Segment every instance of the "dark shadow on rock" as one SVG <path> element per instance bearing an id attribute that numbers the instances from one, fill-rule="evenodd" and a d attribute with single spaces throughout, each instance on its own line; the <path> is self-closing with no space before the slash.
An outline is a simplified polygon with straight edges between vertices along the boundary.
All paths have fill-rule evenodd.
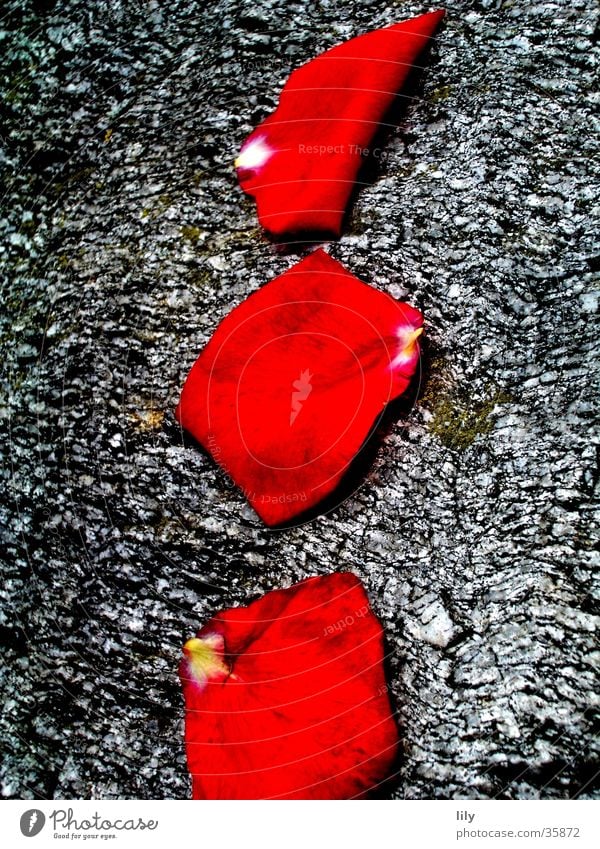
<path id="1" fill-rule="evenodd" d="M 351 231 L 350 225 L 355 203 L 360 192 L 369 186 L 373 185 L 385 171 L 385 156 L 380 156 L 380 151 L 384 151 L 396 130 L 401 129 L 401 139 L 408 150 L 408 134 L 403 126 L 404 120 L 413 102 L 421 99 L 423 90 L 425 67 L 419 67 L 411 70 L 402 88 L 401 92 L 397 94 L 388 110 L 382 119 L 381 124 L 374 136 L 364 158 L 363 164 L 359 172 L 351 195 L 349 200 L 343 222 L 343 232 Z M 426 67 L 431 47 L 420 57 L 420 61 Z"/>

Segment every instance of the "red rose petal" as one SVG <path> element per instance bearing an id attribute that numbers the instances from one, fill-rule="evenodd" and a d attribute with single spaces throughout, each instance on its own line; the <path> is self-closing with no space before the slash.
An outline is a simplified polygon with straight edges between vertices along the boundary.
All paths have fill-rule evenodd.
<path id="1" fill-rule="evenodd" d="M 248 606 L 219 613 L 185 647 L 180 669 L 186 709 L 186 750 L 195 799 L 343 799 L 360 797 L 388 778 L 397 753 L 398 733 L 391 713 L 383 669 L 383 634 L 359 580 L 349 572 L 308 579 L 288 589 L 271 592 Z"/>
<path id="2" fill-rule="evenodd" d="M 418 57 L 428 46 L 445 12 L 437 11 L 382 29 L 373 31 L 332 48 L 292 73 L 281 94 L 278 108 L 246 140 L 236 163 L 240 185 L 244 191 L 255 198 L 261 225 L 277 238 L 303 232 L 340 234 L 342 219 L 364 156 L 380 124 L 404 83 Z"/>
<path id="3" fill-rule="evenodd" d="M 189 373 L 176 414 L 183 427 L 194 435 L 243 491 L 250 504 L 268 525 L 281 524 L 311 508 L 334 490 L 388 402 L 404 393 L 418 364 L 422 315 L 415 309 L 361 282 L 323 251 L 318 250 L 252 295 L 223 320 Z"/>

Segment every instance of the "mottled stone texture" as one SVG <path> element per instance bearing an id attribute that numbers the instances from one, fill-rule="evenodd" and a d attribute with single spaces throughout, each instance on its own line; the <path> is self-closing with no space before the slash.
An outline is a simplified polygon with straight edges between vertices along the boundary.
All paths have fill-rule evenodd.
<path id="1" fill-rule="evenodd" d="M 189 791 L 182 746 L 182 702 L 176 675 L 181 645 L 211 613 L 311 575 L 349 568 L 362 578 L 387 632 L 391 685 L 405 750 L 392 792 L 398 798 L 556 798 L 593 796 L 597 753 L 590 732 L 594 711 L 593 495 L 596 478 L 592 428 L 596 417 L 593 372 L 598 363 L 593 282 L 600 266 L 593 238 L 598 209 L 598 136 L 594 134 L 594 60 L 597 56 L 597 6 L 592 0 L 447 2 L 449 16 L 400 124 L 374 153 L 342 239 L 329 250 L 361 278 L 414 304 L 427 316 L 427 341 L 419 393 L 380 433 L 373 465 L 358 490 L 326 516 L 290 531 L 268 532 L 214 464 L 178 430 L 172 412 L 188 369 L 220 318 L 262 283 L 295 262 L 261 239 L 252 202 L 238 189 L 231 161 L 245 136 L 273 107 L 290 69 L 340 40 L 428 9 L 414 2 L 202 2 L 7 0 L 2 18 L 2 178 L 6 191 L 0 217 L 3 286 L 1 423 L 4 435 L 1 540 L 3 566 L 2 793 L 7 797 L 185 798 Z"/>

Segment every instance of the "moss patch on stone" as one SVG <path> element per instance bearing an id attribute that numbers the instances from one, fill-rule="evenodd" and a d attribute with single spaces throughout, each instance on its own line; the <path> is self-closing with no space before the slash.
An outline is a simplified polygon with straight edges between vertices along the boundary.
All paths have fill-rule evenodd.
<path id="1" fill-rule="evenodd" d="M 197 243 L 201 235 L 201 231 L 198 227 L 189 225 L 184 225 L 181 229 L 181 235 L 184 240 L 189 242 L 193 244 Z"/>
<path id="2" fill-rule="evenodd" d="M 453 85 L 445 85 L 437 88 L 433 91 L 429 98 L 431 103 L 436 104 L 445 101 L 452 93 L 453 89 Z"/>
<path id="3" fill-rule="evenodd" d="M 462 388 L 452 388 L 444 387 L 440 364 L 432 362 L 431 378 L 428 382 L 421 400 L 424 405 L 430 409 L 433 417 L 429 428 L 446 448 L 463 451 L 470 447 L 477 437 L 488 434 L 493 428 L 492 414 L 496 406 L 511 401 L 509 394 L 497 386 L 488 386 L 482 400 L 476 401 Z"/>

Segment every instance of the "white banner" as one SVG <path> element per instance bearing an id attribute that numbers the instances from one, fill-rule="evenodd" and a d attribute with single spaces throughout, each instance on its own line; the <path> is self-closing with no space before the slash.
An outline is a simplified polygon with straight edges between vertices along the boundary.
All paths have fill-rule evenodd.
<path id="1" fill-rule="evenodd" d="M 169 848 L 174 845 L 231 849 L 248 846 L 254 849 L 400 849 L 424 846 L 447 847 L 557 847 L 596 848 L 600 845 L 597 803 L 592 801 L 365 801 L 333 802 L 123 801 L 38 801 L 6 801 L 0 808 L 0 825 L 3 847 L 40 847 L 72 844 L 100 846 Z"/>

